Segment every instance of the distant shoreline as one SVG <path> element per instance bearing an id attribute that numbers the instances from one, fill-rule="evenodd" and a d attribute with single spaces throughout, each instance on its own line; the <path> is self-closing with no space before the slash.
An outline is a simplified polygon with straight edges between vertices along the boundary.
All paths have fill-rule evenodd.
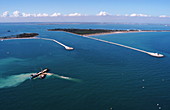
<path id="1" fill-rule="evenodd" d="M 170 30 L 112 30 L 98 29 L 48 29 L 48 31 L 61 31 L 74 34 L 82 36 L 92 36 L 101 35 L 114 34 L 125 33 L 129 33 L 144 32 L 170 32 Z"/>
<path id="2" fill-rule="evenodd" d="M 34 37 L 40 35 L 37 33 L 24 33 L 22 34 L 14 35 L 2 37 L 0 37 L 1 42 L 3 40 L 17 39 L 33 39 L 37 37 Z"/>
<path id="3" fill-rule="evenodd" d="M 17 39 L 15 40 L 22 39 L 37 39 L 37 37 L 27 37 L 23 38 L 10 38 L 2 39 L 0 38 L 1 41 L 6 40 L 13 40 Z"/>
<path id="4" fill-rule="evenodd" d="M 140 32 L 138 31 L 123 31 L 125 32 L 119 31 L 121 32 L 117 31 L 119 32 L 112 32 L 100 33 L 92 34 L 82 35 L 85 36 L 93 36 L 102 35 L 115 34 L 128 33 L 133 33 Z M 139 31 L 141 32 L 145 32 L 147 31 Z M 151 31 L 150 30 L 150 32 L 151 32 Z"/>

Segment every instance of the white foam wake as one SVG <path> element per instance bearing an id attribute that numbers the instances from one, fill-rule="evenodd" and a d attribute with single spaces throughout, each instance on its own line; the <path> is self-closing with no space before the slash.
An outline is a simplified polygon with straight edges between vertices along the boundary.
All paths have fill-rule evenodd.
<path id="1" fill-rule="evenodd" d="M 18 86 L 19 85 L 23 82 L 30 78 L 30 74 L 33 74 L 31 73 L 25 73 L 27 74 L 22 74 L 9 76 L 5 78 L 0 78 L 0 88 L 14 87 Z"/>
<path id="2" fill-rule="evenodd" d="M 79 79 L 69 77 L 63 76 L 61 76 L 57 74 L 49 73 L 49 74 L 58 78 L 68 80 L 76 82 L 81 82 L 81 80 Z"/>
<path id="3" fill-rule="evenodd" d="M 15 87 L 19 85 L 25 81 L 29 79 L 30 79 L 30 75 L 34 73 L 24 73 L 26 74 L 12 75 L 4 78 L 0 78 L 0 88 L 2 88 Z M 47 73 L 47 75 L 52 76 L 54 76 L 58 78 L 72 81 L 77 82 L 81 82 L 81 80 L 74 78 L 63 76 L 59 76 L 61 75 L 51 73 Z"/>

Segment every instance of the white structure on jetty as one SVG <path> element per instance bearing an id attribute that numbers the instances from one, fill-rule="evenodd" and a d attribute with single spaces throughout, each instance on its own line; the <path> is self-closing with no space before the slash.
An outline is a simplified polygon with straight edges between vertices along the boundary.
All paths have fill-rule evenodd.
<path id="1" fill-rule="evenodd" d="M 62 46 L 67 50 L 73 50 L 74 48 L 67 46 L 60 42 L 56 40 L 47 38 L 39 38 L 38 36 L 38 39 L 49 40 L 57 43 Z"/>
<path id="2" fill-rule="evenodd" d="M 155 57 L 164 57 L 164 55 L 157 53 L 153 53 L 149 52 L 146 54 L 148 54 Z"/>
<path id="3" fill-rule="evenodd" d="M 149 52 L 135 48 L 128 46 L 116 43 L 107 41 L 105 40 L 100 39 L 87 36 L 83 36 L 83 37 L 95 40 L 107 43 L 112 44 L 123 47 L 127 48 L 141 52 L 145 53 L 154 57 L 160 57 L 158 58 L 163 57 L 164 57 L 164 55 L 157 53 Z"/>

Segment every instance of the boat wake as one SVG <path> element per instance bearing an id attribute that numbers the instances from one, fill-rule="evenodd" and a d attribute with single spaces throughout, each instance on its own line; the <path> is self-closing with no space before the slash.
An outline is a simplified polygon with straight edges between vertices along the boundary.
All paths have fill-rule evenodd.
<path id="1" fill-rule="evenodd" d="M 26 74 L 12 75 L 4 78 L 0 78 L 0 89 L 3 88 L 15 87 L 19 85 L 29 79 L 30 79 L 30 75 L 34 73 L 24 73 Z M 49 73 L 45 73 L 49 76 L 53 76 L 58 78 L 67 80 L 77 82 L 81 82 L 81 80 L 74 78 L 63 76 L 57 75 L 59 74 Z"/>
<path id="2" fill-rule="evenodd" d="M 50 75 L 58 78 L 72 81 L 77 82 L 81 82 L 81 80 L 79 79 L 69 77 L 63 76 L 57 74 L 51 73 L 47 73 L 47 75 Z"/>
<path id="3" fill-rule="evenodd" d="M 32 73 L 25 73 L 27 74 L 22 74 L 9 76 L 5 78 L 0 78 L 0 88 L 1 88 L 15 87 L 19 85 L 28 79 L 29 79 L 29 78 Z"/>

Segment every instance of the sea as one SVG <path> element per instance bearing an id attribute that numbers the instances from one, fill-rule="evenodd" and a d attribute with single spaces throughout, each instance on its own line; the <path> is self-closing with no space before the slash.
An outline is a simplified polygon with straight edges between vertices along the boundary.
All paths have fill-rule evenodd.
<path id="1" fill-rule="evenodd" d="M 124 24 L 102 23 L 0 23 L 0 37 L 14 35 L 22 33 L 38 33 L 40 38 L 47 38 L 54 39 L 66 45 L 75 48 L 71 51 L 66 50 L 61 46 L 54 42 L 41 39 L 20 39 L 0 40 L 0 110 L 170 110 L 170 32 L 149 32 L 127 33 L 113 34 L 92 36 L 92 37 L 129 46 L 151 52 L 157 52 L 166 56 L 163 58 L 158 58 L 150 56 L 144 53 L 118 46 L 91 39 L 85 38 L 81 36 L 65 32 L 47 31 L 47 29 L 62 28 L 96 29 L 129 29 L 152 30 L 170 30 L 170 25 L 154 24 Z M 46 68 L 48 68 L 52 74 L 44 79 L 38 79 L 30 80 L 30 75 Z"/>

